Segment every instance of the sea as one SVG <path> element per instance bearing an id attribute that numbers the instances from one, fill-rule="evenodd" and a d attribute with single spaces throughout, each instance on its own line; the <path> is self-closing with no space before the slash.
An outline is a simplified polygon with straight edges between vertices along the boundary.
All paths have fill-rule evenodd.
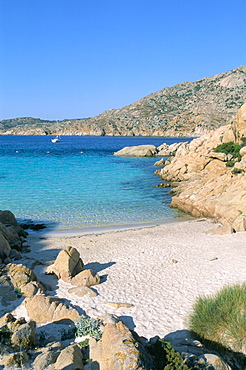
<path id="1" fill-rule="evenodd" d="M 164 222 L 184 218 L 188 216 L 177 209 L 170 208 L 171 195 L 168 188 L 162 188 L 155 186 L 163 182 L 154 172 L 158 168 L 153 165 L 161 157 L 142 158 L 113 156 L 115 152 L 127 146 L 150 144 L 158 146 L 164 143 L 170 144 L 182 141 L 191 141 L 187 138 L 140 137 L 63 136 L 59 143 L 51 143 L 51 136 L 13 136 L 1 135 L 0 140 L 0 210 L 11 210 L 19 222 L 25 222 L 44 223 L 48 229 L 63 230 L 142 224 Z"/>

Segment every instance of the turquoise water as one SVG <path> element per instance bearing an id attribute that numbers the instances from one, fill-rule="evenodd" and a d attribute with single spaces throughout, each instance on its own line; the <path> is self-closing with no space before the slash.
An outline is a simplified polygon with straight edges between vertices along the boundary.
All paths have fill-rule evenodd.
<path id="1" fill-rule="evenodd" d="M 52 144 L 49 136 L 0 136 L 0 209 L 10 209 L 19 220 L 30 219 L 36 222 L 45 222 L 50 228 L 67 229 L 162 221 L 170 220 L 187 216 L 182 213 L 169 207 L 171 197 L 168 189 L 154 187 L 162 181 L 154 175 L 156 158 L 130 158 L 113 156 L 114 152 L 126 146 L 152 144 L 158 146 L 164 142 L 169 144 L 179 141 L 186 141 L 187 139 L 124 137 L 63 137 L 60 143 Z"/>

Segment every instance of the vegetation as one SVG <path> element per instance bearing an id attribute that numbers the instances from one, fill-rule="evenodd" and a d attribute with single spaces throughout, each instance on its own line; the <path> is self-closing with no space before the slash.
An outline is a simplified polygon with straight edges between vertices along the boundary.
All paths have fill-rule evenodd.
<path id="1" fill-rule="evenodd" d="M 234 141 L 229 141 L 231 142 L 223 143 L 219 145 L 215 148 L 215 152 L 219 152 L 227 154 L 230 154 L 234 157 L 232 158 L 237 158 L 240 160 L 241 158 L 239 152 L 242 146 L 233 142 Z"/>
<path id="2" fill-rule="evenodd" d="M 101 333 L 100 328 L 101 324 L 100 321 L 95 319 L 84 316 L 82 316 L 76 321 L 75 326 L 76 326 L 75 335 L 77 337 L 89 336 L 95 338 L 96 340 L 100 340 L 102 335 L 102 331 Z"/>
<path id="3" fill-rule="evenodd" d="M 232 172 L 231 170 L 232 174 L 239 174 L 245 172 L 244 169 L 238 168 L 233 168 Z"/>
<path id="4" fill-rule="evenodd" d="M 245 351 L 246 325 L 246 284 L 238 285 L 226 286 L 213 296 L 199 297 L 194 305 L 193 310 L 189 318 L 189 326 L 191 331 L 201 340 L 215 349 L 221 350 L 222 348 L 233 351 L 240 352 L 244 349 Z"/>
<path id="5" fill-rule="evenodd" d="M 189 367 L 189 366 L 185 364 L 185 360 L 182 357 L 180 353 L 174 350 L 170 343 L 161 339 L 160 339 L 150 346 L 149 351 L 152 356 L 154 359 L 155 366 L 157 370 L 181 370 L 179 369 L 186 370 L 193 369 L 193 367 Z"/>

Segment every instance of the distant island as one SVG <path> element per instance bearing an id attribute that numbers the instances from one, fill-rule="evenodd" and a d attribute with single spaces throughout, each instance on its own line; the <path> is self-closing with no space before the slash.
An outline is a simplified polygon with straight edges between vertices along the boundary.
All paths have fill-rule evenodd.
<path id="1" fill-rule="evenodd" d="M 102 136 L 156 136 L 179 137 L 191 137 L 200 136 L 220 126 L 230 123 L 238 110 L 246 100 L 246 66 L 241 66 L 236 69 L 201 79 L 195 82 L 183 82 L 172 87 L 167 87 L 155 93 L 149 95 L 123 108 L 108 110 L 93 118 L 73 119 L 65 119 L 57 122 L 28 117 L 4 120 L 0 121 L 0 135 L 78 135 L 85 136 L 89 135 Z"/>

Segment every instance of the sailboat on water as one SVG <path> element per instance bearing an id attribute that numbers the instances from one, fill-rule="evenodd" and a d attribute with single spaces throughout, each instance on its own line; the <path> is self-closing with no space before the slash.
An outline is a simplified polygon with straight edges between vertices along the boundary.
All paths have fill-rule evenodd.
<path id="1" fill-rule="evenodd" d="M 53 143 L 56 143 L 61 141 L 61 139 L 60 135 L 57 135 L 55 138 L 51 139 L 52 144 Z M 58 120 L 56 123 L 57 128 L 58 130 Z"/>
<path id="2" fill-rule="evenodd" d="M 58 134 L 55 138 L 51 139 L 52 144 L 53 143 L 60 142 L 61 140 L 61 138 Z"/>

